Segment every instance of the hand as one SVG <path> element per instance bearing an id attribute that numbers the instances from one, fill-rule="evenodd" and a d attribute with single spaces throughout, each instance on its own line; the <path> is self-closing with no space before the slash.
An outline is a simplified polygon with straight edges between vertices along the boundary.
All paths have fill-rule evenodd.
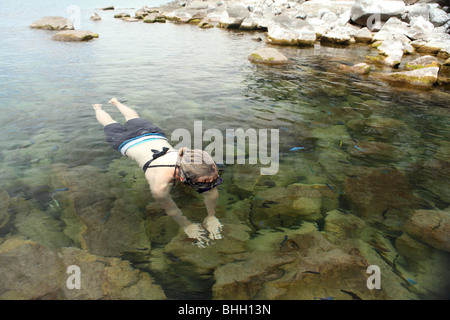
<path id="1" fill-rule="evenodd" d="M 192 239 L 196 239 L 198 241 L 194 243 L 200 248 L 205 248 L 208 244 L 209 246 L 209 240 L 204 236 L 206 232 L 205 231 L 200 224 L 192 224 L 184 228 L 184 230 L 187 236 Z"/>
<path id="2" fill-rule="evenodd" d="M 222 231 L 223 226 L 218 219 L 214 216 L 210 216 L 206 217 L 203 223 L 203 227 L 209 232 L 209 238 L 213 240 L 216 239 L 222 239 L 221 231 Z"/>
<path id="3" fill-rule="evenodd" d="M 118 104 L 120 102 L 114 97 L 107 103 L 110 103 L 114 105 Z"/>
<path id="4" fill-rule="evenodd" d="M 94 109 L 95 110 L 100 110 L 102 106 L 102 104 L 94 104 L 92 105 Z"/>

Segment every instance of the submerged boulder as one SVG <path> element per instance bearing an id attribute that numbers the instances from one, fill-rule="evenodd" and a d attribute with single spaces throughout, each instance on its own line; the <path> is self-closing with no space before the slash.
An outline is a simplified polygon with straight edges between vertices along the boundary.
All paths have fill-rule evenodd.
<path id="1" fill-rule="evenodd" d="M 0 246 L 0 271 L 2 275 L 0 279 L 0 299 L 15 299 L 19 300 L 42 299 L 147 299 L 166 299 L 165 295 L 160 286 L 155 284 L 149 274 L 132 268 L 130 262 L 115 258 L 107 258 L 91 254 L 77 248 L 70 247 L 62 248 L 57 254 L 46 246 L 18 236 L 6 239 Z M 67 288 L 67 282 L 69 275 L 66 268 L 74 264 L 80 268 L 81 276 L 80 289 L 72 290 Z"/>
<path id="2" fill-rule="evenodd" d="M 90 31 L 70 30 L 65 30 L 59 32 L 52 37 L 52 40 L 59 41 L 79 42 L 83 41 L 87 41 L 100 37 L 95 33 Z"/>
<path id="3" fill-rule="evenodd" d="M 365 63 L 359 63 L 352 66 L 350 66 L 343 64 L 339 64 L 338 67 L 341 70 L 345 72 L 354 74 L 359 75 L 365 75 L 369 74 L 371 69 L 370 65 L 369 65 Z"/>
<path id="4" fill-rule="evenodd" d="M 268 230 L 260 231 L 248 244 L 251 251 L 234 255 L 234 261 L 217 268 L 214 273 L 216 281 L 212 288 L 213 299 L 309 299 L 340 299 L 344 300 L 355 299 L 391 299 L 411 298 L 415 296 L 400 285 L 400 278 L 390 271 L 386 263 L 374 255 L 369 245 L 339 237 L 340 241 L 328 232 L 319 232 L 313 224 L 305 223 L 298 230 L 284 229 L 280 232 L 275 232 Z M 369 261 L 382 267 L 384 279 L 384 290 L 368 290 L 366 284 Z M 356 228 L 362 227 L 362 224 L 355 224 Z"/>
<path id="5" fill-rule="evenodd" d="M 249 55 L 248 58 L 251 62 L 258 63 L 268 64 L 272 65 L 277 64 L 284 64 L 288 62 L 288 58 L 282 54 L 282 53 L 277 50 L 273 48 L 265 48 L 258 50 Z"/>
<path id="6" fill-rule="evenodd" d="M 409 220 L 405 223 L 404 230 L 412 236 L 426 243 L 435 248 L 443 251 L 450 252 L 450 212 L 448 209 L 443 211 L 433 210 L 416 210 Z"/>
<path id="7" fill-rule="evenodd" d="M 30 27 L 34 29 L 57 30 L 73 30 L 74 28 L 72 21 L 66 18 L 58 16 L 48 16 L 40 19 L 31 24 Z"/>

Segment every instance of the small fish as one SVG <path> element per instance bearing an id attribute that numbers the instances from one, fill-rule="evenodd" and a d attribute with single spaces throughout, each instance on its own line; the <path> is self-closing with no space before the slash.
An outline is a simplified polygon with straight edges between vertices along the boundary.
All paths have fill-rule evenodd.
<path id="1" fill-rule="evenodd" d="M 259 224 L 262 228 L 270 229 L 270 227 L 264 225 L 264 224 L 261 220 Z"/>
<path id="2" fill-rule="evenodd" d="M 60 207 L 60 206 L 57 200 L 55 199 L 53 199 L 53 200 L 58 207 Z"/>
<path id="3" fill-rule="evenodd" d="M 320 272 L 312 271 L 304 271 L 303 274 L 320 274 Z"/>
<path id="4" fill-rule="evenodd" d="M 345 125 L 345 123 L 341 121 L 339 121 L 338 120 L 337 125 Z"/>
<path id="5" fill-rule="evenodd" d="M 52 191 L 58 192 L 63 191 L 67 191 L 70 189 L 66 187 L 66 188 L 55 189 Z"/>
<path id="6" fill-rule="evenodd" d="M 334 190 L 334 189 L 331 185 L 327 184 L 325 185 L 332 190 Z"/>
<path id="7" fill-rule="evenodd" d="M 104 217 L 101 222 L 104 223 L 107 221 L 110 215 L 110 211 L 107 211 Z"/>
<path id="8" fill-rule="evenodd" d="M 340 144 L 339 145 L 341 149 L 343 145 L 343 141 L 341 140 L 340 140 Z"/>
<path id="9" fill-rule="evenodd" d="M 333 300 L 334 298 L 330 296 L 326 297 L 314 297 L 314 300 Z"/>
<path id="10" fill-rule="evenodd" d="M 357 146 L 355 144 L 354 147 L 355 148 L 360 151 L 362 152 L 366 152 Z"/>
<path id="11" fill-rule="evenodd" d="M 353 300 L 362 300 L 359 296 L 354 293 L 353 292 L 341 289 L 340 291 L 351 296 Z"/>
<path id="12" fill-rule="evenodd" d="M 288 239 L 288 237 L 289 236 L 285 235 L 284 239 L 281 243 L 280 246 L 280 250 L 283 248 Z"/>
<path id="13" fill-rule="evenodd" d="M 303 150 L 306 148 L 304 147 L 295 147 L 293 148 L 292 148 L 288 151 L 296 151 Z"/>
<path id="14" fill-rule="evenodd" d="M 415 285 L 418 283 L 412 279 L 408 278 L 406 280 L 410 283 L 414 285 Z"/>
<path id="15" fill-rule="evenodd" d="M 254 195 L 253 199 L 264 200 L 264 198 L 255 196 Z"/>

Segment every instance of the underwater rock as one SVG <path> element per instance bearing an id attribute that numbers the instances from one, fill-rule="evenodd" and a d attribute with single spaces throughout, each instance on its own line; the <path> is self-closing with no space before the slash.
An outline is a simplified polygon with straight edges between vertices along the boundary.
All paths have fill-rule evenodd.
<path id="1" fill-rule="evenodd" d="M 18 300 L 41 299 L 57 299 L 59 290 L 65 283 L 66 276 L 61 261 L 53 251 L 45 246 L 19 236 L 7 239 L 0 245 L 0 271 L 2 275 L 0 278 L 0 299 L 5 300 L 9 299 Z"/>
<path id="2" fill-rule="evenodd" d="M 268 65 L 279 64 L 284 64 L 288 62 L 288 58 L 276 49 L 272 48 L 264 48 L 256 51 L 252 53 L 248 56 L 248 59 L 252 62 L 257 63 L 270 64 Z"/>
<path id="3" fill-rule="evenodd" d="M 55 30 L 73 30 L 74 28 L 73 24 L 72 23 L 69 19 L 63 17 L 57 16 L 48 16 L 40 19 L 36 21 L 30 25 L 30 28 L 36 29 Z"/>
<path id="4" fill-rule="evenodd" d="M 10 215 L 7 211 L 10 205 L 10 198 L 8 194 L 5 190 L 1 189 L 0 192 L 0 229 L 6 226 L 10 219 Z"/>
<path id="5" fill-rule="evenodd" d="M 62 248 L 57 254 L 44 245 L 16 236 L 6 239 L 0 246 L 0 271 L 2 275 L 0 279 L 0 299 L 28 300 L 33 299 L 147 299 L 165 299 L 165 295 L 160 286 L 155 284 L 148 273 L 133 269 L 128 261 L 124 261 L 117 258 L 108 258 L 96 256 L 76 248 Z M 77 290 L 68 290 L 66 282 L 68 278 L 67 269 L 71 264 L 80 267 L 81 277 L 81 288 Z"/>
<path id="6" fill-rule="evenodd" d="M 286 188 L 276 187 L 255 191 L 255 197 L 263 200 L 257 201 L 258 205 L 253 206 L 252 214 L 255 220 L 261 220 L 265 221 L 274 219 L 283 222 L 283 226 L 298 224 L 299 220 L 317 220 L 323 218 L 322 213 L 336 209 L 338 204 L 338 194 L 335 190 L 331 190 L 326 184 L 307 184 L 293 183 Z"/>
<path id="7" fill-rule="evenodd" d="M 355 139 L 359 139 L 364 136 L 368 140 L 373 140 L 390 143 L 395 142 L 409 142 L 413 138 L 417 138 L 421 135 L 416 131 L 407 125 L 404 121 L 398 119 L 373 117 L 366 119 L 354 119 L 347 122 L 347 129 Z"/>
<path id="8" fill-rule="evenodd" d="M 82 31 L 78 30 L 74 31 L 66 30 L 65 31 L 61 31 L 56 34 L 52 37 L 52 40 L 59 41 L 67 41 L 74 42 L 87 41 L 100 37 L 96 33 L 89 31 Z"/>
<path id="9" fill-rule="evenodd" d="M 216 282 L 213 286 L 213 299 L 311 299 L 330 296 L 336 299 L 351 299 L 355 297 L 365 300 L 369 299 L 410 298 L 414 296 L 398 284 L 386 284 L 390 290 L 368 290 L 366 284 L 367 277 L 366 270 L 370 262 L 364 257 L 358 246 L 363 245 L 359 242 L 354 242 L 324 234 L 311 227 L 311 224 L 304 224 L 299 230 L 286 229 L 281 232 L 261 231 L 249 243 L 250 252 L 234 255 L 235 261 L 219 267 L 215 270 L 214 275 Z M 383 272 L 384 279 L 398 279 L 395 274 L 387 270 Z M 376 264 L 386 266 L 384 262 L 378 258 Z M 364 248 L 370 248 L 366 244 Z M 327 282 L 327 286 L 322 285 Z"/>
<path id="10" fill-rule="evenodd" d="M 351 73 L 357 75 L 365 75 L 369 74 L 371 69 L 370 65 L 369 65 L 365 63 L 359 63 L 352 66 L 350 66 L 342 64 L 338 64 L 338 68 L 343 71 L 349 73 Z"/>
<path id="11" fill-rule="evenodd" d="M 63 222 L 52 217 L 52 211 L 44 212 L 35 208 L 31 202 L 19 197 L 14 197 L 11 201 L 11 208 L 15 213 L 13 223 L 19 234 L 25 236 L 34 241 L 42 244 L 52 249 L 73 245 L 73 242 L 63 233 L 64 227 Z M 58 211 L 63 209 L 58 207 Z"/>
<path id="12" fill-rule="evenodd" d="M 429 68 L 424 68 L 401 72 L 395 72 L 380 76 L 380 79 L 384 80 L 390 83 L 401 85 L 410 85 L 416 87 L 428 88 L 433 86 L 437 82 L 439 69 L 438 67 L 427 67 Z"/>
<path id="13" fill-rule="evenodd" d="M 396 269 L 399 275 L 403 277 L 410 288 L 412 283 L 415 291 L 424 294 L 427 298 L 438 299 L 445 299 L 450 287 L 450 280 L 446 277 L 440 276 L 447 273 L 450 260 L 447 252 L 442 251 L 432 248 L 426 244 L 414 239 L 406 233 L 404 233 L 396 239 L 395 244 L 399 255 L 395 262 Z M 408 281 L 408 279 L 414 279 L 414 282 Z"/>
<path id="14" fill-rule="evenodd" d="M 65 270 L 69 265 L 76 265 L 80 267 L 82 277 L 80 290 L 70 290 L 64 285 L 62 289 L 64 299 L 93 299 L 97 300 L 102 299 L 131 300 L 158 300 L 167 299 L 162 289 L 159 285 L 155 284 L 149 273 L 132 268 L 130 262 L 116 258 L 108 258 L 97 256 L 82 250 L 75 248 L 62 248 L 58 255 L 62 261 Z"/>
<path id="15" fill-rule="evenodd" d="M 450 176 L 450 165 L 447 148 L 443 147 L 435 154 L 435 158 L 430 158 L 419 162 L 412 166 L 409 178 L 416 185 L 420 186 L 421 189 L 426 191 L 431 194 L 433 202 L 437 203 L 438 207 L 442 209 L 446 208 L 450 202 L 450 179 L 445 179 L 441 178 Z"/>
<path id="16" fill-rule="evenodd" d="M 205 274 L 210 272 L 219 266 L 230 261 L 229 256 L 236 253 L 245 252 L 247 249 L 247 242 L 250 237 L 249 233 L 251 229 L 246 225 L 239 222 L 229 222 L 229 220 L 219 218 L 221 222 L 224 226 L 222 232 L 223 239 L 219 240 L 210 240 L 210 244 L 201 250 L 192 240 L 188 238 L 183 230 L 179 228 L 178 235 L 171 240 L 165 247 L 165 252 L 175 255 L 181 261 L 189 263 L 194 267 L 197 273 L 201 274 Z"/>
<path id="17" fill-rule="evenodd" d="M 70 168 L 62 164 L 54 164 L 52 168 L 52 179 L 54 188 L 67 187 L 71 191 L 64 193 L 58 193 L 55 197 L 63 209 L 62 219 L 66 222 L 65 232 L 83 249 L 88 249 L 93 253 L 108 256 L 118 256 L 126 252 L 143 253 L 142 249 L 150 249 L 150 243 L 145 233 L 145 220 L 140 208 L 129 193 L 133 193 L 133 190 L 125 189 L 112 185 L 106 174 L 101 173 L 101 169 L 90 166 L 82 166 Z M 121 194 L 121 198 L 116 198 L 112 192 Z"/>
<path id="18" fill-rule="evenodd" d="M 395 226 L 399 227 L 408 216 L 410 208 L 414 206 L 414 197 L 412 191 L 412 186 L 405 175 L 397 169 L 393 168 L 386 169 L 380 168 L 373 168 L 355 167 L 349 172 L 344 184 L 344 189 L 345 193 L 343 197 L 348 203 L 356 215 L 382 221 L 391 223 Z"/>
<path id="19" fill-rule="evenodd" d="M 405 224 L 404 229 L 410 235 L 426 243 L 435 248 L 443 251 L 450 252 L 450 212 L 448 209 L 443 211 L 431 210 L 416 210 Z"/>
<path id="20" fill-rule="evenodd" d="M 345 213 L 338 210 L 334 210 L 327 213 L 325 218 L 325 222 L 324 231 L 330 232 L 333 234 L 343 237 L 352 238 L 356 238 L 359 236 L 366 224 L 362 219 L 354 215 L 349 213 Z"/>
<path id="21" fill-rule="evenodd" d="M 400 161 L 405 155 L 405 152 L 401 149 L 392 144 L 383 142 L 369 141 L 363 141 L 359 140 L 356 144 L 352 143 L 348 146 L 347 151 L 350 154 L 355 157 L 370 159 L 374 161 L 391 163 L 396 161 Z"/>

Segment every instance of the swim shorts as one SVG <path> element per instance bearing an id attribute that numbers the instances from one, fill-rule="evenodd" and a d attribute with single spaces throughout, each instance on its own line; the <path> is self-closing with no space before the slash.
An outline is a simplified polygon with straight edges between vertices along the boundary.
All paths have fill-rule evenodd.
<path id="1" fill-rule="evenodd" d="M 124 155 L 127 149 L 141 142 L 156 139 L 167 139 L 161 129 L 149 121 L 141 118 L 135 118 L 127 121 L 124 125 L 117 123 L 108 124 L 104 128 L 104 132 L 106 136 L 106 141 L 115 149 L 119 151 Z"/>

